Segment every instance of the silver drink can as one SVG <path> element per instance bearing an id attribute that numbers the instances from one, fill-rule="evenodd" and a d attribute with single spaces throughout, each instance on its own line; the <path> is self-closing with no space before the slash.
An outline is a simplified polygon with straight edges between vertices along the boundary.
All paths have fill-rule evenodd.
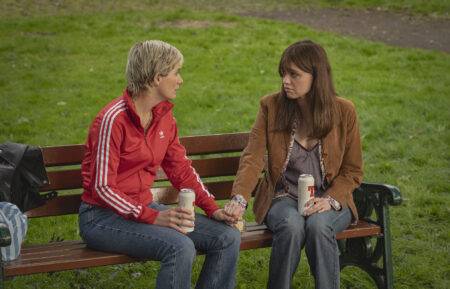
<path id="1" fill-rule="evenodd" d="M 308 174 L 302 174 L 299 176 L 298 183 L 298 210 L 301 215 L 304 215 L 304 211 L 310 207 L 312 206 L 306 207 L 305 208 L 305 204 L 314 197 L 314 179 L 312 175 Z"/>
<path id="2" fill-rule="evenodd" d="M 184 188 L 180 191 L 179 196 L 179 207 L 184 207 L 192 211 L 192 216 L 195 217 L 195 211 L 194 213 L 195 203 L 195 194 L 193 190 Z M 187 232 L 191 232 L 195 230 L 194 229 L 193 227 L 180 226 L 183 230 Z M 193 221 L 188 220 L 193 223 L 194 225 L 194 221 Z"/>

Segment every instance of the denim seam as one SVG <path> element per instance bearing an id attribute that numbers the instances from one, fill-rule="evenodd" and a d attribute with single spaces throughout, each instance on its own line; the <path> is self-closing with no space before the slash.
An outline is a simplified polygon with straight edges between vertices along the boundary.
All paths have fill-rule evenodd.
<path id="1" fill-rule="evenodd" d="M 173 251 L 174 259 L 175 262 L 170 262 L 176 264 L 177 255 L 176 252 L 176 248 L 174 247 L 163 239 L 157 238 L 156 239 L 154 235 L 150 235 L 140 234 L 135 232 L 131 232 L 126 230 L 117 229 L 113 227 L 102 225 L 92 222 L 92 225 L 98 227 L 102 230 L 107 230 L 118 231 L 132 235 L 141 238 L 146 238 L 158 241 L 165 244 L 169 248 Z M 170 288 L 175 288 L 175 266 L 171 266 L 172 268 L 170 274 L 171 277 L 169 283 L 170 281 Z"/>
<path id="2" fill-rule="evenodd" d="M 217 241 L 220 242 L 221 246 L 219 247 L 222 249 L 212 250 L 207 250 L 208 253 L 213 252 L 218 252 L 222 251 L 225 247 L 225 241 L 223 237 L 222 236 L 218 236 L 215 234 L 214 234 L 207 232 L 202 232 L 201 234 L 197 232 L 198 235 L 201 235 L 211 237 L 217 237 Z"/>
<path id="3" fill-rule="evenodd" d="M 150 239 L 159 241 L 164 243 L 172 247 L 170 243 L 165 242 L 165 240 L 163 239 L 155 238 L 155 236 L 154 235 L 150 235 L 142 234 L 134 232 L 116 228 L 92 222 L 92 225 L 101 228 L 99 229 L 108 230 L 122 232 L 128 234 L 141 238 L 148 238 Z"/>
<path id="4" fill-rule="evenodd" d="M 175 266 L 171 266 L 172 268 L 170 275 L 171 273 L 170 283 L 171 281 L 170 288 L 175 288 L 175 286 L 174 286 L 176 282 L 175 281 Z M 174 262 L 176 265 L 177 259 L 177 255 L 175 250 L 174 257 Z"/>
<path id="5" fill-rule="evenodd" d="M 216 268 L 216 273 L 212 281 L 212 288 L 216 288 L 217 281 L 217 277 L 219 274 L 219 268 L 221 268 L 222 256 L 222 250 L 218 250 L 219 254 L 217 263 Z M 222 240 L 222 246 L 221 246 L 223 249 L 223 245 L 224 243 L 223 238 L 221 238 Z"/>
<path id="6" fill-rule="evenodd" d="M 229 247 L 233 245 L 234 244 L 230 242 L 229 246 L 224 246 L 226 245 L 225 238 L 222 236 L 218 236 L 214 234 L 209 234 L 209 232 L 202 232 L 201 236 L 202 235 L 216 237 L 217 239 L 217 243 L 220 243 L 220 249 L 214 250 L 207 250 L 207 255 L 211 254 L 212 253 L 218 253 L 217 258 L 217 262 L 215 265 L 215 273 L 212 280 L 210 284 L 209 284 L 211 289 L 218 288 L 217 286 L 219 286 L 218 281 L 219 272 L 219 268 L 222 268 L 223 257 L 223 253 L 224 249 Z"/>
<path id="7" fill-rule="evenodd" d="M 131 232 L 126 230 L 116 229 L 116 228 L 103 225 L 95 223 L 92 224 L 97 227 L 98 227 L 103 230 L 108 230 L 121 232 L 126 233 L 143 239 L 145 238 L 149 238 L 147 239 L 158 241 L 165 244 L 171 250 L 175 252 L 176 252 L 176 248 L 174 247 L 169 243 L 164 240 L 166 239 L 157 238 L 157 236 L 151 235 L 140 234 L 135 232 Z"/>
<path id="8" fill-rule="evenodd" d="M 339 256 L 338 258 L 334 258 L 334 262 L 333 266 L 334 270 L 332 273 L 334 275 L 333 282 L 333 288 L 338 288 L 340 287 L 338 283 L 336 281 L 340 279 L 339 260 Z M 331 224 L 331 230 L 333 233 L 333 234 L 334 240 L 336 235 L 334 231 L 334 226 L 341 218 L 345 217 L 345 214 L 337 214 L 336 218 L 333 218 L 333 222 Z M 338 249 L 338 247 L 335 239 L 335 243 L 334 241 L 336 252 Z M 347 208 L 348 207 L 344 207 L 343 209 Z M 338 251 L 337 254 L 338 255 L 339 255 Z"/>
<path id="9" fill-rule="evenodd" d="M 331 224 L 331 229 L 333 232 L 334 233 L 334 226 L 338 221 L 339 220 L 344 217 L 345 217 L 345 214 L 337 214 L 336 218 L 333 218 L 333 222 Z M 348 207 L 344 207 L 343 210 L 346 208 Z M 334 234 L 334 238 L 335 236 L 335 235 L 338 233 Z M 351 224 L 351 220 L 350 218 L 350 222 Z M 340 212 L 342 212 L 341 210 Z M 345 231 L 345 228 L 344 229 Z"/>

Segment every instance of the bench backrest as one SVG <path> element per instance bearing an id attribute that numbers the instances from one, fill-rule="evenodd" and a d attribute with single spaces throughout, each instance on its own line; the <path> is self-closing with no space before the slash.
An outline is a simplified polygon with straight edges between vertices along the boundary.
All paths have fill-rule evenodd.
<path id="1" fill-rule="evenodd" d="M 192 159 L 192 165 L 205 183 L 211 193 L 215 195 L 216 200 L 228 199 L 231 191 L 233 180 L 230 176 L 234 176 L 238 169 L 240 154 L 247 144 L 249 136 L 249 132 L 214 135 L 181 137 L 180 141 L 186 149 L 188 157 Z M 85 150 L 83 145 L 68 145 L 64 146 L 51 146 L 42 148 L 44 160 L 50 182 L 49 186 L 42 188 L 40 192 L 57 191 L 60 195 L 48 201 L 42 206 L 26 212 L 27 217 L 55 216 L 78 213 L 81 200 L 81 193 L 64 194 L 64 191 L 82 188 L 81 165 Z M 156 181 L 152 189 L 155 201 L 164 204 L 173 204 L 178 202 L 178 191 L 171 186 L 163 170 L 159 168 L 157 172 Z"/>

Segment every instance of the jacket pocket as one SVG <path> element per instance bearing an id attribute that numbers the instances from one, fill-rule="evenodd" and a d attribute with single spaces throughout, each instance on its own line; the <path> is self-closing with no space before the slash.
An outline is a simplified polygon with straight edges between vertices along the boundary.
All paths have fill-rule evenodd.
<path id="1" fill-rule="evenodd" d="M 262 223 L 270 207 L 271 202 L 273 198 L 273 191 L 270 187 L 268 182 L 267 175 L 263 175 L 265 176 L 261 179 L 256 187 L 253 208 L 255 215 L 256 220 L 258 223 Z"/>

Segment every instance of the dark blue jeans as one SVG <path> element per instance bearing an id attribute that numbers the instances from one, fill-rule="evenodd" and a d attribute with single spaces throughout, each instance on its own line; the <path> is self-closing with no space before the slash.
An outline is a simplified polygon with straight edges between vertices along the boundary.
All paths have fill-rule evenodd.
<path id="1" fill-rule="evenodd" d="M 234 227 L 229 226 L 200 214 L 195 215 L 195 230 L 185 235 L 171 228 L 137 222 L 123 217 L 106 208 L 82 203 L 79 212 L 80 235 L 90 248 L 103 251 L 125 254 L 131 256 L 160 261 L 162 265 L 157 277 L 156 288 L 163 289 L 191 289 L 191 267 L 196 255 L 196 248 L 206 252 L 206 258 L 198 280 L 196 288 L 234 288 L 241 236 L 240 232 Z M 147 206 L 157 210 L 165 210 L 170 207 L 154 203 Z"/>
<path id="2" fill-rule="evenodd" d="M 270 260 L 268 285 L 267 288 L 278 289 L 291 288 L 291 283 L 300 260 L 301 251 L 306 245 L 306 254 L 310 268 L 315 280 L 315 288 L 331 289 L 340 287 L 339 253 L 335 235 L 347 228 L 351 221 L 352 217 L 351 213 L 347 205 L 340 211 L 329 210 L 323 213 L 316 213 L 306 218 L 298 213 L 297 201 L 289 197 L 281 197 L 274 200 L 266 218 L 267 225 L 275 235 L 273 241 Z"/>

